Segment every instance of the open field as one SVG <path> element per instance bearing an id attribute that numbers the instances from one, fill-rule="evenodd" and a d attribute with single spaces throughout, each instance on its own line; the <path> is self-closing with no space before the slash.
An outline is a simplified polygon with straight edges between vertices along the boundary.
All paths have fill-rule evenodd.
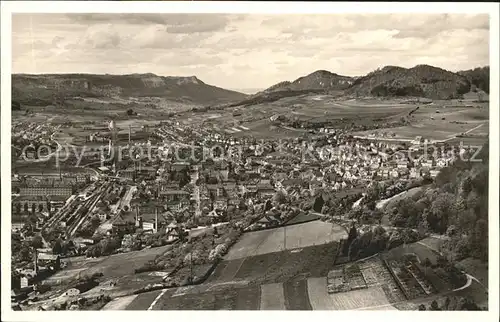
<path id="1" fill-rule="evenodd" d="M 274 283 L 270 284 L 265 284 L 260 287 L 261 291 L 261 295 L 260 300 L 261 298 L 260 309 L 263 310 L 282 310 L 286 309 L 285 304 L 283 287 L 281 283 Z"/>
<path id="2" fill-rule="evenodd" d="M 444 108 L 439 106 L 425 106 L 413 113 L 409 120 L 412 124 L 404 126 L 392 128 L 364 131 L 353 133 L 357 136 L 384 140 L 391 140 L 410 141 L 420 136 L 431 141 L 445 141 L 456 140 L 456 136 L 460 135 L 463 133 L 478 136 L 485 136 L 488 132 L 489 124 L 488 120 L 489 116 L 489 109 L 485 108 L 480 109 L 467 107 L 448 107 Z"/>
<path id="3" fill-rule="evenodd" d="M 285 251 L 248 257 L 243 259 L 225 260 L 220 263 L 207 281 L 208 283 L 224 282 L 232 280 L 242 280 L 254 283 L 269 283 L 282 282 L 296 278 L 308 276 L 325 276 L 333 264 L 338 245 L 336 242 L 316 246 L 312 246 L 297 250 Z"/>
<path id="4" fill-rule="evenodd" d="M 308 130 L 288 128 L 273 125 L 269 118 L 275 115 L 283 115 L 303 121 L 316 122 L 323 122 L 328 121 L 341 127 L 355 123 L 369 125 L 375 122 L 384 122 L 398 120 L 402 115 L 406 115 L 418 105 L 412 103 L 408 104 L 399 99 L 353 99 L 347 100 L 329 95 L 315 95 L 308 94 L 299 96 L 282 98 L 278 101 L 247 106 L 243 108 L 228 108 L 218 112 L 217 118 L 212 118 L 208 122 L 221 130 L 226 131 L 235 137 L 248 136 L 258 139 L 268 139 L 291 138 L 302 136 Z"/>
<path id="5" fill-rule="evenodd" d="M 151 281 L 161 281 L 161 277 L 152 277 L 141 274 L 135 275 L 134 270 L 149 261 L 154 259 L 157 255 L 163 254 L 170 246 L 163 246 L 146 250 L 121 254 L 117 254 L 106 257 L 98 258 L 75 257 L 66 259 L 68 264 L 67 268 L 60 271 L 46 280 L 50 283 L 62 283 L 81 276 L 91 275 L 97 273 L 102 273 L 106 279 L 121 279 L 130 280 L 130 274 L 135 276 L 127 286 L 132 286 L 136 284 L 144 284 L 144 280 Z"/>
<path id="6" fill-rule="evenodd" d="M 240 258 L 265 254 L 298 248 L 302 248 L 315 245 L 319 245 L 339 240 L 346 237 L 346 233 L 344 229 L 338 225 L 319 221 L 314 221 L 306 223 L 272 229 L 246 233 L 241 238 L 230 250 L 224 259 L 228 260 L 232 260 Z"/>

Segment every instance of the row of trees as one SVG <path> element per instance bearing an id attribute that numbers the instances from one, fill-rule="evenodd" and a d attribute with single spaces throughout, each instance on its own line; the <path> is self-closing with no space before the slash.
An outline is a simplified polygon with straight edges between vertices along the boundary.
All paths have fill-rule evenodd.
<path id="1" fill-rule="evenodd" d="M 45 204 L 45 206 L 41 203 L 37 205 L 34 203 L 31 204 L 31 209 L 29 207 L 28 203 L 20 204 L 22 203 L 15 203 L 14 206 L 14 214 L 19 215 L 24 214 L 22 213 L 27 214 L 31 211 L 31 214 L 35 214 L 38 212 L 40 213 L 46 210 L 50 213 L 52 207 L 49 201 L 48 200 Z"/>
<path id="2" fill-rule="evenodd" d="M 440 306 L 438 302 L 434 299 L 431 303 L 427 308 L 425 304 L 419 304 L 418 310 L 423 311 L 429 310 L 430 311 L 476 311 L 481 310 L 480 308 L 472 299 L 463 297 L 446 297 L 445 302 Z"/>
<path id="3" fill-rule="evenodd" d="M 108 237 L 101 240 L 96 244 L 93 245 L 87 249 L 86 254 L 87 257 L 97 257 L 110 255 L 114 253 L 115 251 L 121 247 L 121 239 L 117 237 Z"/>
<path id="4" fill-rule="evenodd" d="M 405 243 L 411 243 L 415 242 L 420 238 L 419 234 L 410 229 L 401 229 L 393 231 L 390 233 L 380 226 L 376 226 L 371 230 L 362 234 L 359 234 L 354 225 L 349 229 L 348 237 L 344 243 L 342 252 L 344 256 L 347 256 L 351 260 L 367 257 L 375 254 L 401 245 Z"/>

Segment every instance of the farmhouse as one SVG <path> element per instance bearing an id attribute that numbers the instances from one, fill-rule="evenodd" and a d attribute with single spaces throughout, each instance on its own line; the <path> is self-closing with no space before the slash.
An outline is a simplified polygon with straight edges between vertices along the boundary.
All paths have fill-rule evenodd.
<path id="1" fill-rule="evenodd" d="M 60 256 L 58 255 L 51 254 L 45 253 L 38 253 L 37 260 L 37 267 L 41 269 L 45 268 L 46 269 L 53 270 L 51 271 L 59 270 L 61 266 Z"/>

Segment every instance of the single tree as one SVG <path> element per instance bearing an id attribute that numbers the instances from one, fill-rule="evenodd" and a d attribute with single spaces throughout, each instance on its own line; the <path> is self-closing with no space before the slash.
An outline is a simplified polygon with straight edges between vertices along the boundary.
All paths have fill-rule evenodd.
<path id="1" fill-rule="evenodd" d="M 61 254 L 62 252 L 62 241 L 59 237 L 54 243 L 53 248 L 52 247 L 53 254 Z"/>
<path id="2" fill-rule="evenodd" d="M 444 310 L 448 310 L 450 305 L 451 301 L 449 297 L 446 297 L 444 306 Z"/>
<path id="3" fill-rule="evenodd" d="M 322 208 L 324 204 L 324 201 L 321 193 L 315 200 L 313 207 L 314 211 L 320 213 L 321 213 Z"/>
<path id="4" fill-rule="evenodd" d="M 36 249 L 38 248 L 42 248 L 43 246 L 43 241 L 41 236 L 39 235 L 37 235 L 33 237 L 32 242 L 32 247 Z"/>

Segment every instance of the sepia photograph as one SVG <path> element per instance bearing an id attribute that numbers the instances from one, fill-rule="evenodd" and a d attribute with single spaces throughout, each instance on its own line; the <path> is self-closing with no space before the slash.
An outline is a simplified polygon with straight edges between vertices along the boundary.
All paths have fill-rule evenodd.
<path id="1" fill-rule="evenodd" d="M 498 313 L 498 11 L 491 5 L 446 11 L 414 11 L 390 11 L 391 4 L 378 4 L 387 11 L 359 11 L 365 4 L 338 12 L 284 10 L 289 4 L 277 3 L 268 11 L 249 4 L 233 11 L 228 3 L 219 11 L 205 9 L 180 11 L 164 2 L 160 8 L 120 12 L 125 6 L 115 2 L 110 11 L 87 2 L 63 9 L 9 5 L 2 4 L 2 20 L 8 19 L 2 30 L 2 305 L 3 312 L 26 311 L 317 310 L 322 311 L 486 311 Z"/>

